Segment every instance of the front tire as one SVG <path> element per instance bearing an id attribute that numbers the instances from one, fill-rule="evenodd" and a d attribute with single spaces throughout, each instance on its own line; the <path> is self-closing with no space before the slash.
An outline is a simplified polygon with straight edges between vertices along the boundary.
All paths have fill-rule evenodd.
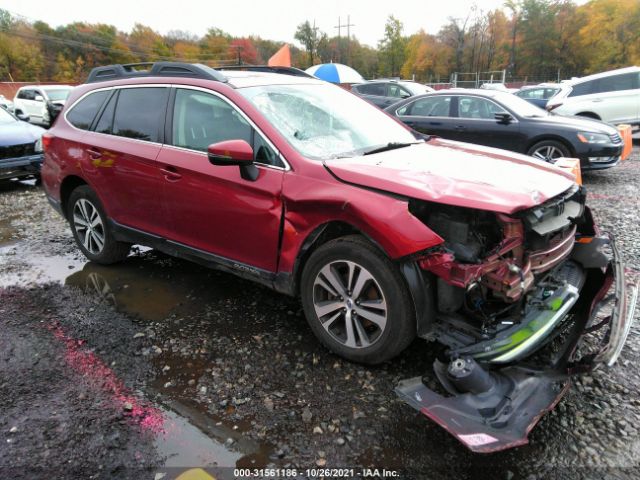
<path id="1" fill-rule="evenodd" d="M 95 192 L 87 184 L 74 189 L 70 196 L 67 207 L 67 215 L 76 243 L 85 256 L 90 260 L 102 264 L 112 264 L 123 260 L 128 256 L 131 245 L 127 243 L 116 241 L 109 227 L 108 218 Z"/>
<path id="2" fill-rule="evenodd" d="M 571 154 L 569 150 L 565 145 L 558 141 L 552 140 L 545 140 L 535 144 L 528 150 L 527 154 L 536 158 L 547 162 L 551 162 L 562 157 L 571 157 Z"/>
<path id="3" fill-rule="evenodd" d="M 312 330 L 321 343 L 338 355 L 348 360 L 370 365 L 379 364 L 396 356 L 409 345 L 415 336 L 416 330 L 415 316 L 409 291 L 399 270 L 386 255 L 361 237 L 354 235 L 333 240 L 321 246 L 312 254 L 304 268 L 301 281 L 301 298 L 307 320 Z"/>

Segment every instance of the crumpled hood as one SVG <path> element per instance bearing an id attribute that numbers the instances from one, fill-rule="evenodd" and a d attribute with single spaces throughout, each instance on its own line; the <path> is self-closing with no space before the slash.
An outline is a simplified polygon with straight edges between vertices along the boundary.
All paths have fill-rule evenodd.
<path id="1" fill-rule="evenodd" d="M 338 179 L 351 184 L 433 202 L 492 211 L 508 214 L 537 205 L 569 189 L 574 183 L 572 175 L 554 166 L 527 156 L 492 148 L 438 139 L 432 139 L 425 143 L 372 155 L 346 159 L 325 160 L 325 165 Z"/>

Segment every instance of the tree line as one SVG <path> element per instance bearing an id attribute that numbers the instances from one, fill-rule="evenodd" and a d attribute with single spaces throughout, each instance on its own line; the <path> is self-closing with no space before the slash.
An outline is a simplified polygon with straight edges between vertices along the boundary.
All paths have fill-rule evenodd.
<path id="1" fill-rule="evenodd" d="M 308 20 L 297 27 L 294 37 L 303 48 L 291 45 L 292 64 L 302 69 L 317 63 L 338 62 L 350 65 L 367 78 L 382 76 L 399 76 L 425 82 L 447 82 L 452 72 L 469 72 L 506 70 L 509 78 L 528 78 L 534 81 L 564 78 L 640 63 L 640 0 L 593 0 L 578 6 L 571 0 L 507 0 L 502 8 L 485 11 L 476 6 L 471 7 L 465 18 L 451 18 L 438 32 L 430 33 L 423 30 L 407 35 L 402 22 L 390 14 L 381 31 L 381 39 L 375 47 L 362 44 L 355 37 L 329 36 Z M 202 38 L 185 31 L 175 30 L 163 35 L 142 24 L 136 24 L 130 32 L 119 31 L 112 25 L 75 22 L 54 28 L 43 21 L 28 21 L 0 8 L 0 81 L 45 81 L 80 82 L 94 66 L 116 63 L 129 63 L 165 60 L 205 63 L 214 66 L 233 64 L 263 64 L 285 43 L 255 36 L 234 37 L 221 29 L 212 27 Z"/>

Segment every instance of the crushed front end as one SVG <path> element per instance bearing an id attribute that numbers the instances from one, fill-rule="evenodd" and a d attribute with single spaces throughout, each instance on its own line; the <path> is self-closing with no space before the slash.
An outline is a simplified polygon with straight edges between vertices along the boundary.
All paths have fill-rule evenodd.
<path id="1" fill-rule="evenodd" d="M 410 202 L 410 211 L 444 239 L 445 244 L 414 258 L 433 294 L 430 305 L 433 321 L 421 334 L 446 346 L 432 366 L 437 382 L 428 375 L 403 381 L 397 386 L 396 393 L 410 405 L 438 423 L 474 452 L 492 452 L 528 443 L 527 435 L 543 414 L 554 407 L 568 387 L 570 375 L 589 371 L 601 364 L 613 365 L 620 353 L 629 332 L 637 299 L 638 285 L 625 277 L 625 269 L 613 238 L 599 231 L 585 202 L 585 191 L 576 185 L 566 192 L 536 207 L 508 215 L 421 202 Z"/>

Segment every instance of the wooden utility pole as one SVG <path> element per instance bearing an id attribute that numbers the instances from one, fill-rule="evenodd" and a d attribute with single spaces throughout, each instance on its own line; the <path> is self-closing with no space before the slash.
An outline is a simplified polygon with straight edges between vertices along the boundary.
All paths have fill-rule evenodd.
<path id="1" fill-rule="evenodd" d="M 340 44 L 341 34 L 341 29 L 346 26 L 347 30 L 347 57 L 348 57 L 347 61 L 349 64 L 351 60 L 350 53 L 350 39 L 351 41 L 350 32 L 350 28 L 356 26 L 350 22 L 350 15 L 348 15 L 346 24 L 341 24 L 341 17 L 338 17 L 338 25 L 334 27 L 338 30 L 338 45 Z M 340 54 L 340 50 L 338 47 L 338 55 Z M 340 58 L 337 59 L 340 61 Z"/>

